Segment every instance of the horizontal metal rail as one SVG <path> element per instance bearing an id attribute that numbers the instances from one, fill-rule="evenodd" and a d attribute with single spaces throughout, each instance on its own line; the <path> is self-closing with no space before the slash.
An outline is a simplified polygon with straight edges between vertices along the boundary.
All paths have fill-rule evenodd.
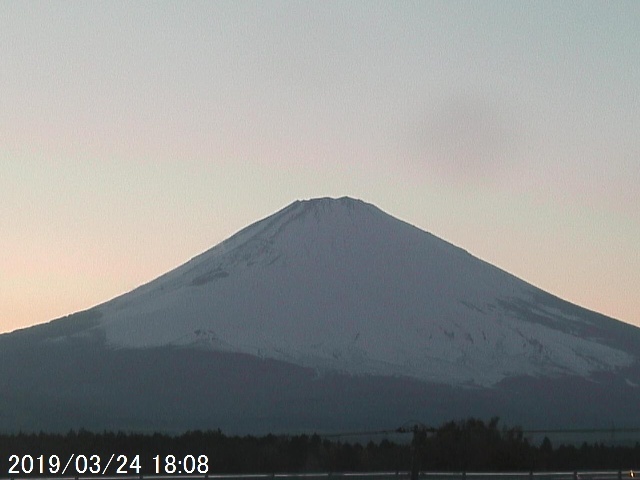
<path id="1" fill-rule="evenodd" d="M 412 476 L 409 471 L 400 471 L 396 472 L 328 472 L 306 473 L 273 473 L 237 474 L 149 475 L 109 475 L 101 476 L 97 475 L 89 476 L 22 476 L 0 477 L 0 480 L 146 480 L 240 480 L 281 479 L 294 480 L 298 479 L 311 480 L 315 479 L 384 480 L 408 479 Z M 448 480 L 459 479 L 463 480 L 500 478 L 500 480 L 517 479 L 572 480 L 598 480 L 635 478 L 635 470 L 603 470 L 597 471 L 579 470 L 577 471 L 529 471 L 505 472 L 423 471 L 419 472 L 419 478 L 425 480 Z"/>

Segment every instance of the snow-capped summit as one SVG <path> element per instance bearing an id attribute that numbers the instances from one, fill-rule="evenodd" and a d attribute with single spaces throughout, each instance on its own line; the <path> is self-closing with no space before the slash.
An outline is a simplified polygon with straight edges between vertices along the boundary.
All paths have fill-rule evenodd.
<path id="1" fill-rule="evenodd" d="M 438 238 L 359 200 L 327 198 L 297 202 L 254 224 L 174 270 L 126 294 L 91 309 L 35 327 L 0 336 L 0 384 L 7 386 L 0 400 L 0 429 L 31 431 L 78 428 L 176 431 L 216 428 L 235 433 L 368 430 L 398 426 L 413 418 L 431 424 L 471 416 L 499 416 L 508 422 L 536 428 L 635 426 L 640 422 L 640 330 L 556 298 Z"/>
<path id="2" fill-rule="evenodd" d="M 396 375 L 449 384 L 492 385 L 508 377 L 574 374 L 583 376 L 630 365 L 635 357 L 608 341 L 603 322 L 594 321 L 587 312 L 564 303 L 505 272 L 432 235 L 391 216 L 368 203 L 346 197 L 298 201 L 243 230 L 175 270 L 123 296 L 95 308 L 101 315 L 97 328 L 105 333 L 107 343 L 114 347 L 196 346 L 281 360 L 323 371 L 332 370 L 354 374 Z"/>

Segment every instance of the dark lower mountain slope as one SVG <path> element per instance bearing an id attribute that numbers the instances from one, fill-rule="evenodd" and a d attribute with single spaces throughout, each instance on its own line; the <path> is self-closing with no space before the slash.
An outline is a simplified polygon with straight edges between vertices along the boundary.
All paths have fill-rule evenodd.
<path id="1" fill-rule="evenodd" d="M 319 375 L 315 370 L 272 359 L 263 359 L 245 354 L 178 347 L 155 347 L 147 349 L 114 349 L 86 340 L 45 345 L 29 343 L 21 345 L 2 339 L 0 355 L 0 381 L 4 388 L 0 402 L 0 431 L 65 431 L 70 429 L 154 431 L 179 432 L 191 429 L 220 429 L 229 433 L 303 432 L 345 432 L 398 427 L 411 420 L 436 425 L 448 419 L 499 416 L 508 423 L 540 428 L 610 427 L 636 426 L 640 424 L 640 390 L 629 386 L 623 377 L 637 375 L 638 371 L 600 374 L 587 379 L 577 376 L 550 378 L 515 377 L 493 387 L 470 388 L 425 382 L 405 377 L 354 375 L 332 372 Z"/>

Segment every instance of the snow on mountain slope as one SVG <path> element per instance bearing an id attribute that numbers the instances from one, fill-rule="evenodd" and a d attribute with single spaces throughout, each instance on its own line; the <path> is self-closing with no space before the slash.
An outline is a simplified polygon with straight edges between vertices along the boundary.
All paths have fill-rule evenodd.
<path id="1" fill-rule="evenodd" d="M 630 365 L 636 360 L 635 353 L 620 347 L 609 337 L 607 322 L 615 322 L 562 301 L 432 235 L 388 215 L 372 205 L 351 198 L 325 199 L 299 201 L 252 225 L 180 267 L 139 288 L 93 309 L 101 315 L 96 327 L 113 347 L 141 348 L 168 345 L 202 347 L 288 361 L 295 364 L 350 373 L 408 376 L 435 382 L 489 386 L 511 376 L 534 376 L 587 375 Z"/>

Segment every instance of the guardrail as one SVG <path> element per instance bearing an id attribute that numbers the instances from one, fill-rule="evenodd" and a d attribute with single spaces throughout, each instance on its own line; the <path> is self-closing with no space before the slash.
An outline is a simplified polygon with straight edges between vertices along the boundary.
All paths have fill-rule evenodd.
<path id="1" fill-rule="evenodd" d="M 0 480 L 264 480 L 274 479 L 295 480 L 389 480 L 411 479 L 411 471 L 399 471 L 397 472 L 330 472 L 308 473 L 288 473 L 224 474 L 172 475 L 139 475 L 91 476 L 28 476 L 0 477 Z M 624 470 L 580 471 L 524 472 L 466 472 L 462 471 L 450 472 L 423 471 L 418 474 L 419 480 L 486 480 L 490 479 L 509 480 L 616 480 L 635 478 L 635 470 Z"/>

